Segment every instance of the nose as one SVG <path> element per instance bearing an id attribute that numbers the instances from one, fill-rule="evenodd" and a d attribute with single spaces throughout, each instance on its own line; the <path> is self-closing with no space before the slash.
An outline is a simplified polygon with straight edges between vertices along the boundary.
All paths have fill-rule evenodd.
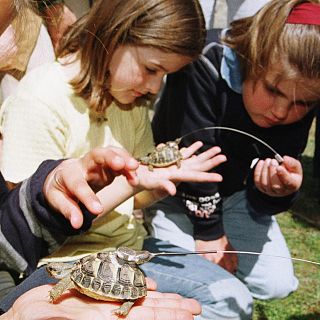
<path id="1" fill-rule="evenodd" d="M 158 75 L 156 76 L 149 76 L 147 80 L 145 86 L 146 84 L 146 90 L 147 88 L 148 92 L 152 94 L 156 94 L 160 91 L 162 83 L 163 77 Z"/>
<path id="2" fill-rule="evenodd" d="M 291 103 L 286 99 L 284 98 L 279 98 L 274 101 L 271 111 L 272 115 L 278 120 L 283 120 L 287 118 L 289 111 L 291 107 Z"/>

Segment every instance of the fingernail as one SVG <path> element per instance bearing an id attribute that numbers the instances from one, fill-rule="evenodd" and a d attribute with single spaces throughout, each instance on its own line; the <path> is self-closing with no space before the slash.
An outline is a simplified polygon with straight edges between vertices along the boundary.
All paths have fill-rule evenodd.
<path id="1" fill-rule="evenodd" d="M 274 166 L 278 166 L 278 162 L 274 159 L 271 160 L 271 165 Z"/>
<path id="2" fill-rule="evenodd" d="M 96 201 L 95 200 L 92 204 L 92 207 L 95 212 L 99 212 L 99 213 L 103 211 L 103 206 L 101 205 L 102 204 Z"/>

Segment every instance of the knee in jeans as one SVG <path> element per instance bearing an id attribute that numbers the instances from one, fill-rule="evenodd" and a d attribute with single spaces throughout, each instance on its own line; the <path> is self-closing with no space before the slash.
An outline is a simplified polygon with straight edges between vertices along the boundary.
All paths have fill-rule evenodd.
<path id="1" fill-rule="evenodd" d="M 207 305 L 203 306 L 203 311 L 204 319 L 230 319 L 234 320 L 239 319 L 244 320 L 248 320 L 252 318 L 253 303 L 253 299 L 251 294 L 247 288 L 241 282 L 236 279 L 219 281 L 209 286 L 209 289 L 213 298 L 212 303 Z"/>
<path id="2" fill-rule="evenodd" d="M 284 298 L 297 289 L 298 285 L 298 281 L 294 275 L 288 276 L 282 276 L 280 277 L 268 277 L 264 278 L 262 282 L 253 286 L 252 288 L 249 287 L 254 297 L 262 300 L 275 299 Z"/>

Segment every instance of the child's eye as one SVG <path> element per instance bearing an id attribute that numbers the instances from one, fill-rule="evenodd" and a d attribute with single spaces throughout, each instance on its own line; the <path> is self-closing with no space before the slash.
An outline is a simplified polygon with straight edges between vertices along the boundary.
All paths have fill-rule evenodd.
<path id="1" fill-rule="evenodd" d="M 299 100 L 301 101 L 295 101 L 295 105 L 298 106 L 300 106 L 310 109 L 315 107 L 320 104 L 316 101 L 303 101 Z"/>
<path id="2" fill-rule="evenodd" d="M 150 74 L 154 74 L 157 73 L 157 70 L 147 67 L 145 67 L 146 71 Z"/>
<path id="3" fill-rule="evenodd" d="M 267 84 L 265 84 L 265 87 L 268 92 L 275 95 L 279 93 L 279 90 L 277 88 Z"/>

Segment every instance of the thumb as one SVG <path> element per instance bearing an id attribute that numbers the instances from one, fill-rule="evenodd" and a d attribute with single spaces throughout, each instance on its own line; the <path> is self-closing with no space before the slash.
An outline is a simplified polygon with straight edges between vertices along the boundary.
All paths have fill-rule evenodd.
<path id="1" fill-rule="evenodd" d="M 284 160 L 283 164 L 288 171 L 294 173 L 302 174 L 302 166 L 299 160 L 293 158 L 288 156 L 284 156 Z"/>

